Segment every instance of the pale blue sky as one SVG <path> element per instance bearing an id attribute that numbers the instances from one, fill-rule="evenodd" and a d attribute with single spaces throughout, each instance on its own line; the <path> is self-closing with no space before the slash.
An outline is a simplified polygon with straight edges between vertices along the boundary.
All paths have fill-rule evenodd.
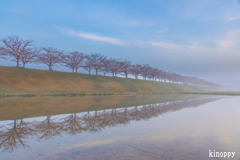
<path id="1" fill-rule="evenodd" d="M 11 35 L 18 35 L 24 39 L 28 38 L 34 40 L 34 45 L 38 47 L 52 47 L 67 51 L 73 51 L 77 50 L 88 54 L 97 52 L 113 58 L 126 58 L 130 60 L 134 63 L 145 63 L 158 68 L 168 71 L 176 72 L 185 75 L 194 76 L 226 85 L 240 85 L 240 6 L 238 0 L 173 0 L 169 1 L 163 0 L 102 0 L 83 0 L 79 1 L 75 0 L 43 0 L 39 1 L 35 0 L 1 0 L 0 5 L 0 36 L 1 38 Z M 44 65 L 27 64 L 26 68 L 31 68 L 48 69 Z M 15 66 L 14 62 L 0 60 L 0 65 L 4 65 Z M 72 71 L 61 66 L 53 69 L 61 71 Z"/>

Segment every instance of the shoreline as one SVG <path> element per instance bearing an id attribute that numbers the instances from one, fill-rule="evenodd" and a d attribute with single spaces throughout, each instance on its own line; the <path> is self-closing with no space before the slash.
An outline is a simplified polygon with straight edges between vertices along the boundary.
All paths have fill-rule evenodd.
<path id="1" fill-rule="evenodd" d="M 61 92 L 43 93 L 29 93 L 25 92 L 27 93 L 0 93 L 0 98 L 5 97 L 45 97 L 50 96 L 57 97 L 72 96 L 76 97 L 89 96 L 104 96 L 123 95 L 147 95 L 166 94 L 192 94 L 209 95 L 217 95 L 236 96 L 240 96 L 240 92 L 170 92 L 166 93 L 162 92 L 116 92 L 90 93 L 79 93 Z"/>
<path id="2" fill-rule="evenodd" d="M 87 96 L 104 96 L 121 95 L 147 95 L 164 94 L 179 94 L 177 93 L 165 93 L 147 92 L 116 92 L 110 93 L 112 92 L 106 93 L 77 93 L 59 92 L 55 92 L 51 93 L 0 93 L 0 98 L 3 97 L 39 97 L 56 96 L 61 96 L 80 96 L 78 97 Z"/>

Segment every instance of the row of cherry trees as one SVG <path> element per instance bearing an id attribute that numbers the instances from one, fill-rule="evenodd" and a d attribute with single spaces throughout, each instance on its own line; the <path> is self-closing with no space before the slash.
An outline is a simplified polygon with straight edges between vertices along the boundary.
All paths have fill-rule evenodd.
<path id="1" fill-rule="evenodd" d="M 175 73 L 166 72 L 157 68 L 153 68 L 147 64 L 132 64 L 131 61 L 127 60 L 107 58 L 107 57 L 101 54 L 96 53 L 88 55 L 77 51 L 71 52 L 67 52 L 63 51 L 50 47 L 44 47 L 40 49 L 32 46 L 32 40 L 24 40 L 16 36 L 9 36 L 9 37 L 1 39 L 2 44 L 0 47 L 0 58 L 5 59 L 9 59 L 13 61 L 17 62 L 17 67 L 19 67 L 21 61 L 24 68 L 27 63 L 46 64 L 49 68 L 49 70 L 52 70 L 52 66 L 61 65 L 72 69 L 72 72 L 77 72 L 79 68 L 86 70 L 90 74 L 93 69 L 97 76 L 100 71 L 105 75 L 108 73 L 114 77 L 118 74 L 124 75 L 127 79 L 129 75 L 131 75 L 138 79 L 140 75 L 144 80 L 162 81 L 167 82 L 179 83 L 218 87 L 216 86 L 221 86 L 215 83 L 206 81 L 195 77 L 183 76 L 179 74 Z"/>

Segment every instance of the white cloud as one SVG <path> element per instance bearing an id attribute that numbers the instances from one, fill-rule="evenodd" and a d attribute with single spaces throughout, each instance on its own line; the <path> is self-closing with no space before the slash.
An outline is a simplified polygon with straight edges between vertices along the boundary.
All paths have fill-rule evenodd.
<path id="1" fill-rule="evenodd" d="M 106 37 L 93 34 L 83 33 L 75 33 L 75 35 L 83 38 L 91 39 L 93 40 L 106 42 L 118 45 L 122 45 L 124 44 L 121 40 L 114 38 Z"/>
<path id="2" fill-rule="evenodd" d="M 231 21 L 236 20 L 240 18 L 240 16 L 237 16 L 233 17 L 228 17 L 224 18 L 228 21 Z"/>
<path id="3" fill-rule="evenodd" d="M 222 39 L 218 41 L 218 46 L 221 48 L 227 48 L 234 47 L 236 43 L 232 40 L 230 39 Z"/>
<path id="4" fill-rule="evenodd" d="M 66 29 L 61 29 L 64 30 L 68 33 L 68 34 L 83 38 L 90 39 L 92 40 L 105 42 L 117 45 L 125 45 L 126 43 L 119 39 L 115 38 L 107 37 L 94 34 L 90 33 L 78 32 Z"/>
<path id="5" fill-rule="evenodd" d="M 226 48 L 233 49 L 238 46 L 238 45 L 240 41 L 240 30 L 235 30 L 231 31 L 222 36 L 221 38 L 217 40 L 217 44 L 219 48 L 226 49 Z"/>
<path id="6" fill-rule="evenodd" d="M 212 50 L 219 51 L 221 50 L 227 53 L 227 51 L 232 51 L 236 50 L 239 46 L 240 40 L 240 29 L 238 30 L 234 30 L 224 33 L 220 36 L 218 38 L 212 37 L 206 37 L 202 39 L 199 41 L 194 41 L 194 44 L 190 38 L 188 41 L 184 41 L 188 43 L 188 45 L 180 45 L 180 44 L 163 41 L 152 42 L 148 42 L 150 45 L 158 47 L 167 49 L 180 51 L 191 50 L 197 51 L 200 50 L 208 50 L 208 51 Z"/>
<path id="7" fill-rule="evenodd" d="M 240 17 L 239 13 L 238 15 L 234 14 L 233 16 L 230 12 L 227 12 L 224 18 L 226 21 L 232 21 L 236 20 L 240 18 Z"/>

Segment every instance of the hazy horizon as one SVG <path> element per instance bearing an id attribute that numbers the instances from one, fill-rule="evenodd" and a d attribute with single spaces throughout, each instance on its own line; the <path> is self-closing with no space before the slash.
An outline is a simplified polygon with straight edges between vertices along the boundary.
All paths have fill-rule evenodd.
<path id="1" fill-rule="evenodd" d="M 110 58 L 115 58 L 130 59 L 132 63 L 149 64 L 165 71 L 175 72 L 187 76 L 194 76 L 223 85 L 232 86 L 240 86 L 240 75 L 238 71 L 240 67 L 240 56 L 239 52 L 240 48 L 240 28 L 238 27 L 240 22 L 240 9 L 239 1 L 235 0 L 231 1 L 221 0 L 197 0 L 193 1 L 183 0 L 162 1 L 152 0 L 113 1 L 107 0 L 101 1 L 81 1 L 71 0 L 35 1 L 25 0 L 21 1 L 13 0 L 12 1 L 2 0 L 0 7 L 1 30 L 0 38 L 4 38 L 12 35 L 17 35 L 25 39 L 30 39 L 34 40 L 34 46 L 39 47 L 52 47 L 67 51 L 79 51 L 87 54 L 96 53 L 100 53 L 105 55 Z M 49 69 L 44 65 L 26 64 L 26 68 Z M 9 66 L 16 66 L 15 62 L 0 60 L 0 65 Z M 60 66 L 52 68 L 55 70 L 71 72 L 71 69 Z"/>

